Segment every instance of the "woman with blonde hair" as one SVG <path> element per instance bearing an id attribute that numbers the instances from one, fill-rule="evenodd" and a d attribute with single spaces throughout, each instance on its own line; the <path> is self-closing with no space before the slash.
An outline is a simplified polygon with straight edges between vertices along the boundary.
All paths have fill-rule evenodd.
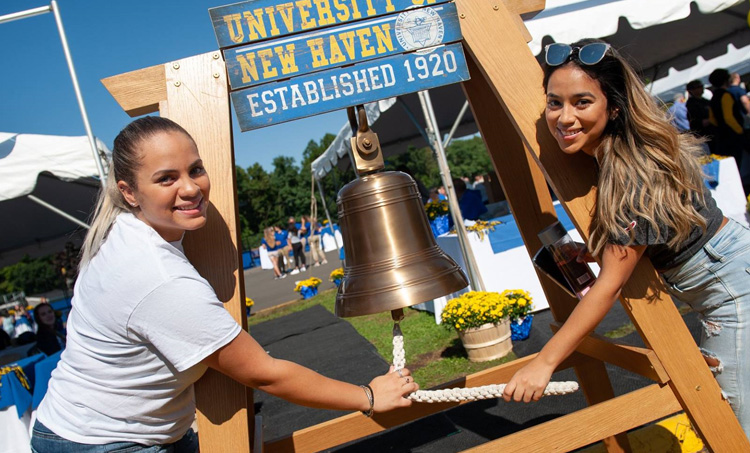
<path id="1" fill-rule="evenodd" d="M 701 338 L 701 350 L 746 433 L 750 433 L 750 404 L 742 400 L 750 394 L 750 362 L 741 345 L 750 343 L 746 320 L 750 314 L 750 230 L 742 224 L 724 217 L 704 184 L 698 159 L 702 144 L 690 134 L 678 134 L 649 95 L 628 63 L 605 42 L 585 40 L 570 45 L 558 43 L 547 46 L 544 85 L 547 102 L 545 114 L 548 127 L 563 153 L 570 154 L 582 152 L 596 159 L 599 170 L 597 199 L 592 219 L 588 249 L 601 262 L 601 271 L 596 282 L 578 304 L 564 325 L 532 361 L 516 373 L 505 388 L 504 399 L 527 402 L 539 399 L 554 370 L 600 322 L 614 303 L 641 257 L 647 256 L 659 272 L 673 298 L 687 304 L 701 316 L 704 327 Z"/>
<path id="2" fill-rule="evenodd" d="M 279 279 L 286 277 L 286 273 L 282 273 L 280 269 L 279 262 L 281 258 L 281 246 L 276 239 L 275 231 L 274 227 L 266 227 L 263 232 L 264 235 L 261 241 L 261 247 L 265 247 L 268 253 L 268 256 L 273 266 L 274 278 Z"/>
<path id="3" fill-rule="evenodd" d="M 211 185 L 194 140 L 183 128 L 166 118 L 146 117 L 131 122 L 115 139 L 109 177 L 85 243 L 67 327 L 67 345 L 53 374 L 33 428 L 31 446 L 34 452 L 170 451 L 195 452 L 198 447 L 196 436 L 190 428 L 195 415 L 193 384 L 210 366 L 241 383 L 305 406 L 343 410 L 363 410 L 366 415 L 412 404 L 404 397 L 418 388 L 407 371 L 391 372 L 360 386 L 330 379 L 295 363 L 273 358 L 233 320 L 207 281 L 201 277 L 184 255 L 181 242 L 185 233 L 205 226 Z"/>

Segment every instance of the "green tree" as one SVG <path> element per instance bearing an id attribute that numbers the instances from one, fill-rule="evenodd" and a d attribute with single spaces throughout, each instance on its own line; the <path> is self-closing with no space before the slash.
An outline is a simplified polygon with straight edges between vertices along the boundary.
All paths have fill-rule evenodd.
<path id="1" fill-rule="evenodd" d="M 402 168 L 407 168 L 412 176 L 416 178 L 424 184 L 427 189 L 442 186 L 438 164 L 431 147 L 416 148 L 410 145 L 405 153 L 388 157 L 386 161 L 386 170 L 396 170 Z"/>
<path id="2" fill-rule="evenodd" d="M 288 218 L 292 216 L 296 218 L 310 213 L 311 163 L 325 151 L 336 136 L 327 132 L 320 141 L 310 140 L 303 153 L 301 165 L 297 166 L 293 158 L 285 156 L 276 157 L 273 161 L 273 171 L 268 173 L 257 163 L 245 169 L 236 166 L 239 213 L 242 243 L 245 250 L 259 246 L 264 227 L 275 225 L 285 225 Z M 335 216 L 335 197 L 338 190 L 337 182 L 353 180 L 353 172 L 346 173 L 336 170 L 321 182 L 326 195 L 329 209 L 333 209 Z M 319 219 L 325 217 L 318 197 Z M 315 189 L 317 195 L 318 188 L 316 184 Z"/>
<path id="3" fill-rule="evenodd" d="M 332 221 L 336 222 L 337 218 L 336 197 L 339 190 L 345 184 L 354 179 L 354 172 L 350 167 L 343 171 L 336 166 L 320 181 L 320 188 L 322 188 L 326 205 L 332 217 Z M 307 206 L 304 214 L 309 216 L 310 212 L 311 165 L 313 161 L 319 157 L 331 144 L 335 138 L 335 134 L 327 133 L 317 143 L 313 140 L 309 141 L 307 146 L 303 153 L 303 159 L 300 174 L 301 181 L 307 188 Z M 316 182 L 314 189 L 316 196 L 318 211 L 318 219 L 322 222 L 325 217 L 319 186 Z"/>
<path id="4" fill-rule="evenodd" d="M 22 260 L 15 264 L 0 269 L 0 293 L 8 293 L 12 292 L 23 291 L 28 295 L 49 291 L 61 287 L 62 283 L 58 274 L 53 267 L 51 256 L 36 259 L 32 259 L 27 255 Z"/>
<path id="5" fill-rule="evenodd" d="M 463 140 L 455 140 L 446 148 L 446 155 L 452 176 L 456 178 L 466 176 L 472 179 L 476 175 L 490 173 L 494 172 L 493 165 L 483 141 L 481 137 L 477 136 L 472 138 Z"/>
<path id="6" fill-rule="evenodd" d="M 276 198 L 270 184 L 270 176 L 260 164 L 256 163 L 244 170 L 240 167 L 236 167 L 237 179 L 238 201 L 242 243 L 245 251 L 258 246 L 263 228 L 271 223 L 271 210 Z"/>

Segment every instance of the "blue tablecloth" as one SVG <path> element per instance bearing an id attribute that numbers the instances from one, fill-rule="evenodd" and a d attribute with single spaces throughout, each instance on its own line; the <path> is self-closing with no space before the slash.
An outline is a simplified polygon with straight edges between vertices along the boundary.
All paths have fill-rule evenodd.
<path id="1" fill-rule="evenodd" d="M 51 376 L 51 372 L 55 369 L 60 359 L 62 352 L 62 350 L 50 356 L 46 357 L 42 360 L 35 363 L 34 371 L 35 377 L 33 388 L 32 403 L 32 409 L 37 409 L 48 389 L 48 383 Z"/>
<path id="2" fill-rule="evenodd" d="M 31 391 L 27 390 L 21 383 L 14 372 L 11 372 L 2 376 L 0 381 L 2 385 L 0 388 L 0 409 L 4 409 L 11 406 L 15 405 L 20 419 L 31 406 L 33 400 Z M 7 365 L 10 366 L 19 365 L 26 376 L 30 386 L 34 389 L 35 377 L 35 365 L 39 362 L 46 358 L 46 354 L 38 354 Z"/>
<path id="3" fill-rule="evenodd" d="M 330 225 L 322 228 L 321 232 L 321 236 L 327 234 L 333 236 L 334 236 L 333 230 L 331 229 Z M 343 261 L 345 257 L 344 249 L 342 243 L 338 245 L 341 246 L 339 254 L 339 259 Z M 335 231 L 339 231 L 340 233 L 340 229 L 338 225 L 334 225 L 334 227 Z"/>
<path id="4" fill-rule="evenodd" d="M 704 165 L 703 164 L 702 169 L 704 173 L 704 182 L 709 189 L 714 189 L 718 186 L 719 182 L 719 169 L 720 165 L 718 160 L 714 160 Z"/>
<path id="5" fill-rule="evenodd" d="M 61 318 L 63 322 L 67 322 L 67 319 L 72 308 L 72 297 L 66 298 L 50 302 L 49 303 L 54 310 L 61 313 Z"/>
<path id="6" fill-rule="evenodd" d="M 494 231 L 489 231 L 488 234 L 493 253 L 498 253 L 525 245 L 515 220 L 512 215 L 507 215 L 491 220 L 504 222 L 500 225 L 496 225 Z M 574 225 L 560 204 L 556 204 L 555 207 L 556 214 L 561 224 L 568 230 L 574 229 Z"/>
<path id="7" fill-rule="evenodd" d="M 260 256 L 259 251 L 256 249 L 251 251 L 244 251 L 242 254 L 243 269 L 246 269 L 258 266 L 260 266 Z"/>

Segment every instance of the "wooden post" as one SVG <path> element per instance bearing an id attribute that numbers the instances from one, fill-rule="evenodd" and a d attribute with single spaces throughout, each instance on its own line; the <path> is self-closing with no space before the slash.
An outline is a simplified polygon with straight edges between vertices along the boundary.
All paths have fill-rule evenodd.
<path id="1" fill-rule="evenodd" d="M 183 244 L 187 256 L 202 276 L 207 279 L 236 321 L 246 330 L 247 326 L 244 302 L 244 282 L 241 264 L 234 157 L 232 142 L 230 110 L 224 64 L 218 51 L 104 79 L 103 83 L 128 113 L 135 116 L 153 112 L 158 108 L 162 116 L 169 117 L 185 128 L 194 139 L 211 180 L 210 202 L 207 226 L 186 234 Z M 201 450 L 207 452 L 222 451 L 249 452 L 254 430 L 252 390 L 211 369 L 195 385 Z"/>
<path id="2" fill-rule="evenodd" d="M 456 0 L 462 24 L 465 47 L 494 94 L 501 112 L 505 112 L 525 147 L 544 173 L 582 236 L 587 239 L 590 220 L 590 210 L 596 200 L 594 161 L 584 156 L 568 156 L 560 152 L 543 119 L 544 106 L 543 73 L 514 24 L 513 17 L 502 3 Z M 649 261 L 643 258 L 624 289 L 622 299 L 644 341 L 656 354 L 670 377 L 669 385 L 707 444 L 714 451 L 750 451 L 750 444 L 728 404 L 721 397 L 720 388 L 704 361 L 690 334 Z M 523 225 L 518 222 L 527 246 L 539 229 L 528 231 L 532 223 Z M 560 298 L 549 297 L 550 306 L 557 305 Z M 490 154 L 494 159 L 500 156 L 502 151 L 498 150 Z M 475 118 L 481 118 L 491 112 L 475 113 Z M 509 194 L 508 199 L 513 207 L 513 199 Z"/>
<path id="3" fill-rule="evenodd" d="M 472 112 L 491 157 L 510 207 L 530 256 L 534 256 L 542 245 L 536 233 L 553 223 L 557 219 L 548 187 L 544 176 L 524 146 L 506 112 L 471 56 L 468 61 L 472 79 L 462 85 L 472 108 Z M 613 398 L 614 392 L 603 361 L 589 360 L 574 369 L 587 401 L 591 405 Z M 564 322 L 577 303 L 576 299 L 564 292 L 543 273 L 537 273 L 556 321 Z M 631 451 L 626 433 L 613 438 L 604 439 L 609 453 Z"/>

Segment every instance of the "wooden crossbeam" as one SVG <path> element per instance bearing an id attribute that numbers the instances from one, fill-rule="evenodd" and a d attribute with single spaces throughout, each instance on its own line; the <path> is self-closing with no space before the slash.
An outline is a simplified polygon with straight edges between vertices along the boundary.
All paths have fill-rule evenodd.
<path id="1" fill-rule="evenodd" d="M 415 403 L 410 407 L 376 415 L 372 418 L 368 418 L 358 413 L 354 413 L 295 432 L 288 436 L 265 444 L 263 453 L 277 453 L 293 451 L 297 453 L 320 451 L 401 425 L 408 422 L 458 406 L 467 402 L 454 403 Z M 434 389 L 475 387 L 506 382 L 522 367 L 537 355 L 535 354 L 434 387 Z M 587 359 L 579 355 L 573 355 L 559 367 L 557 371 L 567 369 Z"/>
<path id="2" fill-rule="evenodd" d="M 159 111 L 159 103 L 167 99 L 167 90 L 165 70 L 165 65 L 161 64 L 109 77 L 101 80 L 105 87 L 129 116 L 134 117 Z"/>
<path id="3" fill-rule="evenodd" d="M 606 337 L 593 333 L 583 340 L 575 351 L 603 362 L 612 364 L 662 384 L 668 382 L 669 377 L 653 350 L 618 343 Z M 554 323 L 549 326 L 555 333 L 560 329 L 560 324 Z"/>
<path id="4" fill-rule="evenodd" d="M 468 450 L 473 453 L 490 452 L 517 453 L 540 452 L 565 452 L 580 448 L 622 431 L 629 430 L 668 416 L 682 410 L 670 387 L 654 384 L 649 386 L 601 403 L 515 433 Z"/>

